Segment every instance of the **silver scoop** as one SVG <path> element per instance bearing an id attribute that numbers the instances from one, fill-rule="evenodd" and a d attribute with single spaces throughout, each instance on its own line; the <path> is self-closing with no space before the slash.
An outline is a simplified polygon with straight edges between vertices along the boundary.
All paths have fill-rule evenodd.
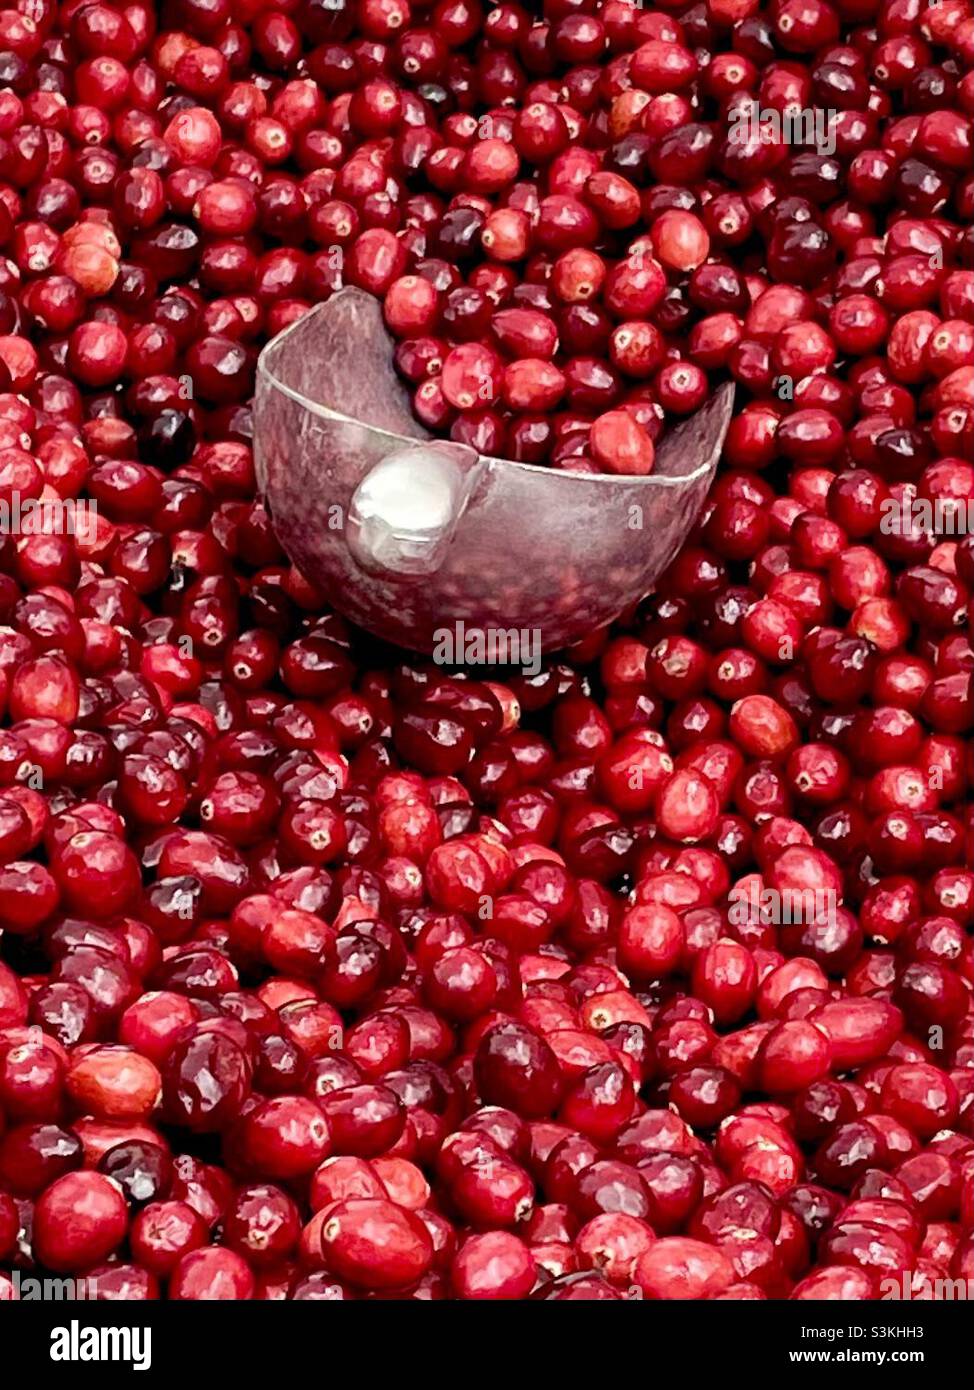
<path id="1" fill-rule="evenodd" d="M 412 415 L 408 394 L 393 365 L 393 346 L 378 301 L 363 291 L 347 287 L 297 321 L 265 346 L 258 361 L 254 416 L 257 481 L 282 544 L 299 569 L 323 590 L 332 606 L 365 629 L 398 645 L 430 653 L 443 630 L 535 632 L 545 652 L 570 644 L 610 621 L 646 594 L 678 551 L 701 508 L 714 473 L 732 413 L 733 385 L 721 386 L 697 413 L 668 432 L 657 446 L 654 473 L 645 477 L 579 474 L 480 455 L 468 446 L 432 439 Z"/>

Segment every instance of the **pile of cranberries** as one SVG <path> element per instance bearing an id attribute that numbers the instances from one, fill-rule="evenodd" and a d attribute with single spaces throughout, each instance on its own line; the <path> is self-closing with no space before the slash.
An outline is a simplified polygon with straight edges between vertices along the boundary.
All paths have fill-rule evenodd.
<path id="1" fill-rule="evenodd" d="M 919 1298 L 974 1274 L 974 824 L 972 816 L 974 513 L 974 10 L 969 0 L 661 0 L 548 0 L 530 5 L 447 0 L 22 0 L 0 13 L 0 1099 L 0 1297 L 17 1297 L 18 1275 L 74 1275 L 99 1298 L 873 1299 L 890 1278 Z M 255 493 L 249 398 L 259 346 L 345 283 L 379 295 L 422 422 L 485 452 L 570 470 L 648 472 L 663 423 L 696 410 L 719 380 L 736 382 L 738 409 L 706 510 L 651 598 L 534 675 L 457 673 L 376 646 L 334 614 L 287 558 Z M 830 110 L 831 152 L 734 135 L 745 106 Z"/>

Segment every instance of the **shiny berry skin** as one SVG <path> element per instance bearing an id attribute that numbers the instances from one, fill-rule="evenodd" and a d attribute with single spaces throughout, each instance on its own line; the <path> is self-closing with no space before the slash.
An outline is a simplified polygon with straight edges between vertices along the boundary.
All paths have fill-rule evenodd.
<path id="1" fill-rule="evenodd" d="M 197 1211 L 185 1202 L 170 1199 L 150 1203 L 134 1217 L 130 1240 L 133 1255 L 143 1267 L 160 1277 L 167 1277 L 179 1262 L 183 1255 L 203 1246 L 207 1239 L 207 1225 Z"/>
<path id="2" fill-rule="evenodd" d="M 478 1300 L 491 1299 L 507 1300 L 524 1299 L 531 1291 L 537 1278 L 535 1263 L 528 1248 L 516 1235 L 506 1232 L 492 1232 L 472 1235 L 465 1241 L 454 1259 L 451 1269 L 451 1281 L 457 1298 Z"/>
<path id="3" fill-rule="evenodd" d="M 100 1173 L 80 1172 L 67 1174 L 55 1180 L 39 1199 L 35 1207 L 33 1237 L 38 1256 L 47 1268 L 61 1272 L 81 1271 L 111 1254 L 124 1238 L 127 1224 L 126 1206 L 120 1188 Z"/>
<path id="4" fill-rule="evenodd" d="M 557 1104 L 562 1088 L 562 1084 L 556 1060 L 548 1045 L 537 1035 L 522 1025 L 512 1023 L 499 1025 L 487 1032 L 479 1045 L 475 1060 L 475 1071 L 482 1094 L 489 1103 L 508 1105 L 517 1112 L 532 1118 L 550 1114 Z"/>
<path id="5" fill-rule="evenodd" d="M 417 1216 L 385 1200 L 364 1198 L 340 1202 L 328 1212 L 321 1229 L 322 1253 L 327 1265 L 341 1277 L 364 1290 L 406 1289 L 420 1279 L 432 1264 L 433 1246 L 427 1229 Z"/>
<path id="6" fill-rule="evenodd" d="M 724 1291 L 734 1281 L 734 1271 L 730 1260 L 717 1247 L 685 1237 L 672 1236 L 661 1239 L 637 1258 L 634 1273 L 635 1281 L 646 1298 L 666 1300 L 671 1299 L 712 1297 Z"/>
<path id="7" fill-rule="evenodd" d="M 242 1256 L 232 1250 L 217 1246 L 202 1246 L 183 1255 L 173 1269 L 169 1285 L 169 1298 L 179 1301 L 245 1300 L 253 1297 L 255 1281 L 249 1266 Z"/>
<path id="8" fill-rule="evenodd" d="M 140 878 L 136 859 L 131 850 L 117 838 L 101 832 L 82 832 L 72 838 L 55 859 L 53 871 L 67 904 L 101 917 L 108 917 L 116 914 L 130 904 L 138 890 Z"/>
<path id="9" fill-rule="evenodd" d="M 249 1087 L 249 1076 L 246 1058 L 240 1047 L 228 1037 L 198 1033 L 183 1040 L 168 1054 L 163 1073 L 163 1105 L 172 1122 L 203 1132 L 223 1129 L 238 1111 Z"/>
<path id="10" fill-rule="evenodd" d="M 261 1103 L 247 1115 L 242 1124 L 241 1147 L 247 1162 L 257 1171 L 276 1179 L 288 1178 L 308 1173 L 329 1153 L 329 1131 L 322 1110 L 310 1100 L 295 1096 L 282 1096 Z"/>

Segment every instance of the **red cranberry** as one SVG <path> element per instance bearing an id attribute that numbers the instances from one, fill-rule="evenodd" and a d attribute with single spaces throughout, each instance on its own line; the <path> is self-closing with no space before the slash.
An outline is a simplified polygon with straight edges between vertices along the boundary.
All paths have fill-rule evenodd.
<path id="1" fill-rule="evenodd" d="M 47 1268 L 61 1272 L 87 1269 L 113 1252 L 124 1238 L 127 1225 L 126 1205 L 120 1189 L 103 1174 L 87 1171 L 67 1174 L 56 1179 L 37 1201 L 34 1214 L 33 1241 L 39 1258 Z"/>

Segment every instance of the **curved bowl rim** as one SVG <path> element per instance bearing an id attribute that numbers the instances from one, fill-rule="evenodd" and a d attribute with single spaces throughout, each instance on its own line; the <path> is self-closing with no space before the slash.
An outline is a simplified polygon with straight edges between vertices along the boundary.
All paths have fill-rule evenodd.
<path id="1" fill-rule="evenodd" d="M 321 418 L 358 429 L 367 429 L 394 442 L 402 448 L 414 448 L 422 444 L 423 440 L 399 434 L 351 417 L 307 397 L 278 377 L 269 365 L 269 357 L 294 331 L 309 326 L 309 321 L 331 304 L 337 295 L 317 305 L 297 319 L 264 345 L 258 357 L 256 369 L 257 377 L 311 413 Z M 492 471 L 512 470 L 543 478 L 550 484 L 602 483 L 630 488 L 681 488 L 701 479 L 712 469 L 716 460 L 709 457 L 692 472 L 679 475 L 650 474 L 642 476 L 607 473 L 578 473 L 486 455 L 478 456 Z M 699 409 L 703 410 L 716 401 L 727 400 L 726 412 L 729 420 L 734 392 L 733 383 L 723 383 Z M 680 424 L 693 420 L 694 416 L 690 416 Z M 720 449 L 724 446 L 721 436 Z"/>

